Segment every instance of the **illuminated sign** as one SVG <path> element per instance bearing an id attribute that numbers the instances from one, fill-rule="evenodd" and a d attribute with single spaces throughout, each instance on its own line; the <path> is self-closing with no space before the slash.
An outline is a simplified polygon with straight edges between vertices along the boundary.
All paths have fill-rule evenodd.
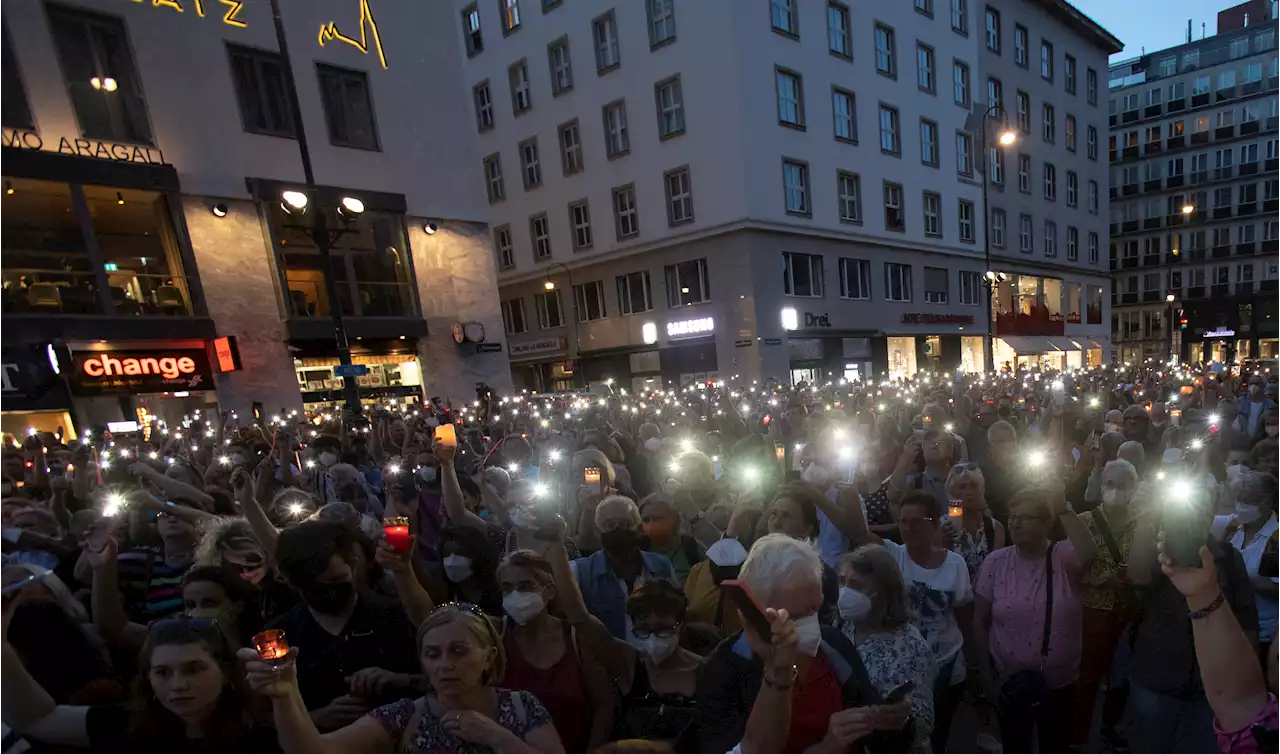
<path id="1" fill-rule="evenodd" d="M 372 40 L 383 70 L 387 68 L 386 58 L 383 50 L 377 25 L 367 0 L 359 0 L 359 20 L 360 34 L 358 39 L 343 35 L 332 21 L 321 27 L 318 36 L 318 44 L 323 47 L 328 40 L 336 40 L 349 44 L 365 54 L 369 53 L 366 32 L 371 32 Z"/>
<path id="2" fill-rule="evenodd" d="M 682 337 L 707 333 L 712 332 L 714 328 L 714 322 L 712 317 L 701 318 L 667 323 L 667 329 L 668 337 Z"/>
<path id="3" fill-rule="evenodd" d="M 69 376 L 73 393 L 80 395 L 94 395 L 118 393 L 138 394 L 213 389 L 213 373 L 207 349 L 201 348 L 166 348 L 144 351 L 80 351 L 72 353 L 72 368 Z"/>
<path id="4" fill-rule="evenodd" d="M 0 142 L 3 146 L 36 151 L 55 151 L 62 154 L 138 164 L 166 165 L 163 154 L 159 148 L 134 145 L 128 145 L 99 140 L 80 138 L 69 139 L 65 137 L 59 138 L 56 148 L 46 149 L 46 143 L 35 131 L 5 128 Z"/>
<path id="5" fill-rule="evenodd" d="M 518 343 L 509 343 L 508 348 L 508 354 L 513 357 L 520 356 L 527 356 L 537 354 L 567 350 L 567 339 L 562 336 Z"/>
<path id="6" fill-rule="evenodd" d="M 1220 328 L 1212 330 L 1208 330 L 1203 333 L 1203 338 L 1227 338 L 1234 337 L 1236 333 L 1233 329 Z"/>
<path id="7" fill-rule="evenodd" d="M 212 341 L 211 345 L 213 353 L 219 372 L 229 372 L 237 370 L 239 366 L 238 350 L 236 346 L 234 336 L 223 336 Z"/>
<path id="8" fill-rule="evenodd" d="M 923 313 L 903 313 L 901 320 L 902 324 L 971 324 L 975 321 L 973 315 L 947 314 Z"/>

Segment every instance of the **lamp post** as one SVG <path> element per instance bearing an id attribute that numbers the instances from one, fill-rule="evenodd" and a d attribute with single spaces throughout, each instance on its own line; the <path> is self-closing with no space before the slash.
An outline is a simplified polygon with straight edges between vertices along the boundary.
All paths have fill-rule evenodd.
<path id="1" fill-rule="evenodd" d="M 570 321 L 573 333 L 574 345 L 573 359 L 575 372 L 574 382 L 577 382 L 577 372 L 581 364 L 580 353 L 580 342 L 577 324 L 576 292 L 573 282 L 570 268 L 564 262 L 553 262 L 548 266 L 543 288 L 549 292 L 555 290 L 555 284 L 551 277 L 551 269 L 557 266 L 563 268 L 570 287 Z"/>
<path id="2" fill-rule="evenodd" d="M 1177 361 L 1181 362 L 1181 353 L 1173 354 L 1173 335 L 1174 303 L 1177 296 L 1173 293 L 1171 277 L 1172 269 L 1166 269 L 1164 275 L 1166 283 L 1166 295 L 1165 300 L 1167 304 L 1166 319 L 1166 351 L 1171 359 L 1176 357 Z M 1171 267 L 1181 252 L 1179 248 L 1172 248 L 1164 260 L 1167 267 Z M 1188 221 L 1195 210 L 1194 205 L 1187 203 L 1179 209 L 1184 218 Z"/>
<path id="3" fill-rule="evenodd" d="M 1017 139 L 1017 132 L 1007 126 L 1007 114 L 1000 103 L 994 103 L 983 114 L 980 125 L 981 143 L 981 153 L 985 162 L 981 185 L 983 224 L 985 275 L 983 279 L 987 294 L 986 299 L 986 336 L 984 340 L 984 361 L 988 370 L 995 371 L 993 348 L 994 329 L 993 298 L 995 286 L 1006 277 L 1003 273 L 995 273 L 991 267 L 990 219 L 988 187 L 991 158 L 987 145 L 987 122 L 999 113 L 1001 117 L 1000 124 L 1004 126 L 998 136 L 999 146 L 1006 147 L 1013 145 Z"/>

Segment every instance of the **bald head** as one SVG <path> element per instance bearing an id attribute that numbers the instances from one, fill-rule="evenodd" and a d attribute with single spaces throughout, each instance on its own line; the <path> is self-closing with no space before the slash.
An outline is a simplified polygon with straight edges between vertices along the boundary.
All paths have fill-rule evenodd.
<path id="1" fill-rule="evenodd" d="M 1117 454 L 1117 459 L 1127 461 L 1135 467 L 1140 472 L 1145 469 L 1145 451 L 1143 445 L 1137 441 L 1125 441 L 1119 447 Z"/>
<path id="2" fill-rule="evenodd" d="M 1125 442 L 1124 436 L 1118 432 L 1107 432 L 1100 437 L 1099 444 L 1100 449 L 1106 461 L 1111 461 L 1116 460 L 1117 454 L 1121 445 Z"/>

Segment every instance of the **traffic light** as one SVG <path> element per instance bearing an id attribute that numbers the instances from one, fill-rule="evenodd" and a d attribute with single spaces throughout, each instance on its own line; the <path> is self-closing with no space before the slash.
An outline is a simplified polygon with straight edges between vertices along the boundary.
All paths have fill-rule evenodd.
<path id="1" fill-rule="evenodd" d="M 1185 316 L 1180 318 L 1179 323 L 1180 321 L 1180 329 L 1185 330 L 1188 328 L 1188 320 Z"/>

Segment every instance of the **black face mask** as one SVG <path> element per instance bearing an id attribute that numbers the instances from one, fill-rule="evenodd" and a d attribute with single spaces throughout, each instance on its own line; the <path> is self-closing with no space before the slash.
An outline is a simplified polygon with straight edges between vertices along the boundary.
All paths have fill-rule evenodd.
<path id="1" fill-rule="evenodd" d="M 998 409 L 998 415 L 1003 418 L 1007 418 L 1010 414 L 1011 410 L 1009 406 L 999 406 Z"/>
<path id="2" fill-rule="evenodd" d="M 355 593 L 354 584 L 349 580 L 339 582 L 315 582 L 302 589 L 302 597 L 306 604 L 317 612 L 328 615 L 335 615 L 339 613 L 349 605 Z"/>
<path id="3" fill-rule="evenodd" d="M 637 548 L 639 537 L 638 533 L 633 529 L 622 527 L 599 535 L 603 549 L 606 553 L 615 557 L 621 557 L 627 555 Z"/>
<path id="4" fill-rule="evenodd" d="M 715 585 L 719 586 L 722 581 L 737 579 L 741 569 L 741 565 L 727 566 L 720 566 L 710 562 L 709 567 Z"/>

